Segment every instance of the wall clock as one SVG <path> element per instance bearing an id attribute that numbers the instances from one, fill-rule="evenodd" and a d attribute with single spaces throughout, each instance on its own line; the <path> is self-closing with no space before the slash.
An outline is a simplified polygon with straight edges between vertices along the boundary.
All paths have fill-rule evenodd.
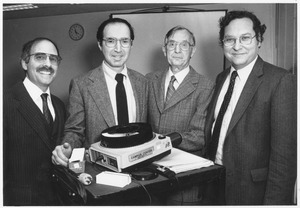
<path id="1" fill-rule="evenodd" d="M 71 39 L 76 41 L 82 39 L 82 38 L 84 35 L 84 29 L 82 25 L 77 23 L 76 23 L 72 25 L 71 24 L 69 31 L 69 35 Z"/>

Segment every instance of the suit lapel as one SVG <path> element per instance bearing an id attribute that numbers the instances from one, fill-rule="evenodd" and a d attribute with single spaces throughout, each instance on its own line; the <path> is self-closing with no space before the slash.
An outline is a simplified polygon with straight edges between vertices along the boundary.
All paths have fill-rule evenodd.
<path id="1" fill-rule="evenodd" d="M 52 102 L 55 112 L 55 119 L 52 134 L 53 132 L 55 137 L 54 138 L 56 143 L 60 138 L 62 133 L 63 133 L 64 127 L 65 115 L 66 117 L 64 109 L 60 106 L 59 102 L 55 96 L 51 95 Z"/>
<path id="2" fill-rule="evenodd" d="M 146 106 L 146 102 L 143 98 L 143 92 L 141 86 L 145 85 L 144 84 L 131 70 L 132 69 L 127 69 L 128 75 L 131 85 L 132 86 L 135 99 L 136 105 L 136 121 L 140 121 L 142 117 L 141 113 L 144 112 L 140 109 L 144 106 Z"/>
<path id="3" fill-rule="evenodd" d="M 33 101 L 25 88 L 23 84 L 17 89 L 19 89 L 16 93 L 16 97 L 19 102 L 18 111 L 22 114 L 24 118 L 27 122 L 36 132 L 40 137 L 43 142 L 49 147 L 49 148 L 51 152 L 54 147 L 50 142 L 49 135 L 46 128 L 45 127 L 45 119 L 43 119 L 42 114 L 39 109 Z"/>
<path id="4" fill-rule="evenodd" d="M 243 89 L 235 109 L 230 122 L 226 135 L 228 135 L 241 117 L 245 111 L 252 99 L 260 85 L 262 81 L 261 77 L 263 74 L 263 69 L 262 71 L 263 66 L 263 62 L 261 58 L 259 56 L 258 59 L 255 65 L 254 66 L 252 71 L 249 76 Z"/>
<path id="5" fill-rule="evenodd" d="M 212 125 L 214 121 L 214 116 L 216 104 L 221 90 L 224 83 L 230 71 L 230 68 L 228 68 L 218 76 L 216 82 L 215 91 L 212 98 L 208 109 L 206 121 L 207 124 L 205 130 L 207 139 L 208 138 L 210 138 L 211 133 Z"/>
<path id="6" fill-rule="evenodd" d="M 106 122 L 108 126 L 112 126 L 116 125 L 115 119 L 113 113 L 112 105 L 111 104 L 107 86 L 104 74 L 102 67 L 98 67 L 99 70 L 95 70 L 91 73 L 89 78 L 91 82 L 90 83 L 87 87 L 97 106 Z"/>
<path id="7" fill-rule="evenodd" d="M 166 72 L 168 71 L 164 71 L 161 73 L 156 74 L 156 81 L 152 83 L 152 85 L 154 89 L 154 94 L 156 103 L 160 112 L 162 112 L 164 109 L 164 94 L 165 90 L 164 83 L 165 85 Z"/>

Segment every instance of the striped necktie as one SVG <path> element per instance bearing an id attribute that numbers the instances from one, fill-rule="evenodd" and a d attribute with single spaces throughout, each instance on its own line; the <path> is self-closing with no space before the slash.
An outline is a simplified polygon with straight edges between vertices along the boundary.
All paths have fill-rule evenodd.
<path id="1" fill-rule="evenodd" d="M 53 119 L 53 118 L 49 109 L 47 101 L 48 94 L 47 93 L 43 93 L 42 95 L 41 93 L 41 97 L 43 102 L 43 113 L 47 122 L 48 123 L 50 127 L 52 127 Z"/>
<path id="2" fill-rule="evenodd" d="M 174 85 L 173 85 L 176 80 L 175 76 L 173 74 L 171 77 L 171 80 L 170 80 L 166 96 L 166 102 L 169 100 L 175 91 Z"/>

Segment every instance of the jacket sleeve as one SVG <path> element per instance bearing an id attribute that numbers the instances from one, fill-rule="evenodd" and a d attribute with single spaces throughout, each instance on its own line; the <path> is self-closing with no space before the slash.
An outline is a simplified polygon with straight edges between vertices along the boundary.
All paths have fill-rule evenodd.
<path id="1" fill-rule="evenodd" d="M 269 160 L 269 171 L 267 180 L 267 184 L 264 201 L 265 204 L 291 204 L 297 172 L 297 102 L 296 77 L 290 74 L 285 74 L 281 79 L 272 97 L 271 112 L 271 152 Z"/>
<path id="2" fill-rule="evenodd" d="M 214 89 L 214 85 L 211 83 L 207 88 L 203 89 L 203 90 L 199 96 L 197 101 L 197 105 L 195 113 L 189 121 L 189 127 L 187 131 L 181 132 L 177 132 L 181 135 L 182 139 L 182 142 L 179 147 L 180 148 L 187 151 L 198 155 L 203 156 L 203 151 L 205 143 L 204 134 L 204 129 L 208 106 L 211 100 L 213 93 Z"/>
<path id="3" fill-rule="evenodd" d="M 62 143 L 68 142 L 71 146 L 73 148 L 75 148 L 82 147 L 84 143 L 85 137 L 85 111 L 84 106 L 83 99 L 81 95 L 79 86 L 75 80 L 73 79 L 70 84 L 69 103 L 68 102 L 67 113 L 67 120 L 65 125 L 64 136 Z"/>

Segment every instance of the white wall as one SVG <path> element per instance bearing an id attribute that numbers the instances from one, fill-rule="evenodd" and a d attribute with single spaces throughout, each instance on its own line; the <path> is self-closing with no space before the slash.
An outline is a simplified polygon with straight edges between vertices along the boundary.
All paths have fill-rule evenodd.
<path id="1" fill-rule="evenodd" d="M 19 59 L 22 47 L 25 42 L 38 36 L 46 36 L 55 41 L 59 47 L 63 60 L 60 66 L 58 75 L 51 87 L 51 91 L 59 97 L 65 102 L 67 102 L 68 96 L 68 91 L 70 80 L 74 77 L 86 72 L 100 64 L 103 58 L 97 46 L 96 35 L 97 29 L 101 22 L 108 18 L 111 13 L 121 13 L 119 12 L 109 11 L 107 12 L 100 12 L 71 15 L 64 15 L 48 17 L 32 18 L 5 20 L 3 22 L 3 88 L 6 89 L 24 77 L 24 73 L 19 63 Z M 275 41 L 275 4 L 214 4 L 202 6 L 204 5 L 187 6 L 188 8 L 217 10 L 220 9 L 226 9 L 230 10 L 243 9 L 254 12 L 260 18 L 261 22 L 267 25 L 267 30 L 265 34 L 265 40 L 261 49 L 260 54 L 263 59 L 272 63 L 276 63 L 276 56 L 274 55 Z M 74 23 L 79 23 L 83 25 L 85 30 L 85 36 L 79 41 L 73 41 L 68 36 L 69 27 Z M 128 63 L 129 68 L 136 57 L 131 56 Z M 130 12 L 123 9 L 122 13 Z M 197 55 L 196 53 L 193 58 L 194 60 Z M 160 55 L 163 56 L 162 51 Z M 192 31 L 196 33 L 198 31 Z M 220 71 L 223 69 L 217 69 Z"/>

